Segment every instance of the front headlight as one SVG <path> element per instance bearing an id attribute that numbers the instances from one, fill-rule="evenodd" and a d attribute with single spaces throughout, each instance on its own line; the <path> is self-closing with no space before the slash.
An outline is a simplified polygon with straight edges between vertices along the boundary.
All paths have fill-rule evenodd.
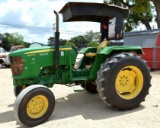
<path id="1" fill-rule="evenodd" d="M 22 72 L 24 67 L 24 61 L 22 57 L 18 56 L 11 56 L 10 59 L 10 64 L 12 65 L 10 65 L 13 77 L 14 76 L 21 75 Z"/>

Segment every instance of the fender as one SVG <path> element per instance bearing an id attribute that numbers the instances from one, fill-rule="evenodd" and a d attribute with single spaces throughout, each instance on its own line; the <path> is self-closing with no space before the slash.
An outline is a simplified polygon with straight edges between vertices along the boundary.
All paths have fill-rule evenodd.
<path id="1" fill-rule="evenodd" d="M 135 52 L 137 54 L 144 54 L 144 53 L 141 47 L 139 46 L 109 46 L 107 47 L 102 48 L 99 52 L 98 50 L 97 54 L 99 54 L 108 55 L 112 53 L 113 52 L 117 52 L 115 53 L 122 52 L 127 52 L 125 51 L 130 52 L 128 51 L 133 52 Z"/>

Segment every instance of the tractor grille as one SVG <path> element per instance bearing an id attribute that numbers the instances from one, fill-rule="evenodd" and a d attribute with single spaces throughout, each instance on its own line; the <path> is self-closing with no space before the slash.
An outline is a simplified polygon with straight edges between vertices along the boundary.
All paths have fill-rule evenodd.
<path id="1" fill-rule="evenodd" d="M 21 74 L 22 72 L 24 67 L 22 66 L 24 66 L 24 62 L 23 58 L 18 56 L 13 56 L 15 57 L 10 57 L 11 69 L 13 77 L 14 76 L 22 75 Z"/>

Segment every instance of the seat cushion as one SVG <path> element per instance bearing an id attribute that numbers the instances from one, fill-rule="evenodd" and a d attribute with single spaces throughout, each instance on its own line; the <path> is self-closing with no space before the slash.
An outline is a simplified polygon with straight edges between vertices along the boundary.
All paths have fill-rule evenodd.
<path id="1" fill-rule="evenodd" d="M 91 57 L 95 57 L 96 55 L 96 53 L 86 53 L 86 55 L 84 56 Z"/>
<path id="2" fill-rule="evenodd" d="M 100 44 L 99 45 L 97 48 L 97 52 L 98 51 L 103 48 L 107 46 L 108 46 L 109 42 L 108 44 L 108 41 L 104 40 L 106 41 L 104 41 Z M 84 56 L 90 57 L 94 57 L 98 54 L 94 53 L 86 53 L 86 55 Z"/>

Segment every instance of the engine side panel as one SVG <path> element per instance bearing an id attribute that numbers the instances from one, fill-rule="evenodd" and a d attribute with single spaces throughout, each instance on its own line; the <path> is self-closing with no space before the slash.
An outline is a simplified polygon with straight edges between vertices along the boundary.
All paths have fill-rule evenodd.
<path id="1" fill-rule="evenodd" d="M 23 70 L 21 74 L 16 76 L 14 74 L 13 77 L 15 79 L 32 78 L 38 77 L 42 69 L 46 67 L 54 66 L 54 51 L 55 51 L 54 47 L 41 47 L 43 48 L 35 49 L 31 49 L 29 48 L 17 51 L 14 52 L 10 54 L 11 62 L 11 68 L 15 66 L 12 65 L 16 64 L 14 65 L 18 64 L 16 61 L 16 59 L 13 59 L 14 57 L 18 56 L 22 58 L 23 58 L 23 67 L 20 67 L 24 69 Z M 59 65 L 62 66 L 69 66 L 70 64 L 73 65 L 75 61 L 77 54 L 77 52 L 71 47 L 65 47 L 63 46 L 59 48 Z M 17 68 L 19 67 L 21 66 L 17 66 Z M 14 62 L 12 61 L 14 60 Z"/>

